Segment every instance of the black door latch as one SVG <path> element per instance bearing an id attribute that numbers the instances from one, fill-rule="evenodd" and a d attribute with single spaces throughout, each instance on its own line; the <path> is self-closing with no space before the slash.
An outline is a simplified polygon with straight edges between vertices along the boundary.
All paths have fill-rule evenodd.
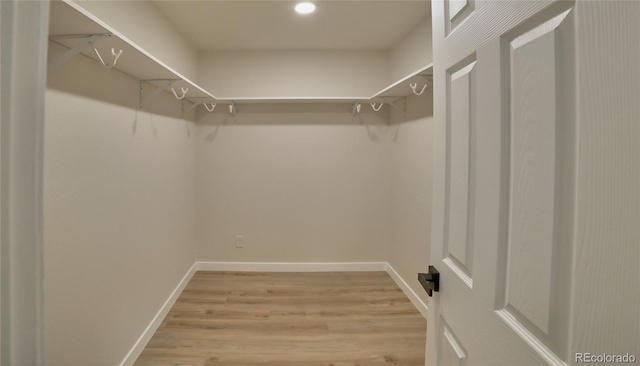
<path id="1" fill-rule="evenodd" d="M 434 268 L 436 267 L 430 265 L 428 273 L 418 273 L 418 279 L 421 284 L 426 291 L 429 297 L 432 297 L 432 292 L 439 292 L 439 272 Z"/>

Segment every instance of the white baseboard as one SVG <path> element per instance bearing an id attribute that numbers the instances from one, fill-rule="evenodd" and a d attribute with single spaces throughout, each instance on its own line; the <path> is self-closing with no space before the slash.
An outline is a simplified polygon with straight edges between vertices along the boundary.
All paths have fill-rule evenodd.
<path id="1" fill-rule="evenodd" d="M 316 263 L 312 262 L 308 263 L 250 262 L 196 262 L 196 268 L 200 271 L 228 271 L 251 272 L 328 272 L 343 271 L 347 272 L 358 271 L 386 271 L 387 266 L 387 262 L 346 262 L 324 263 Z"/>
<path id="2" fill-rule="evenodd" d="M 133 365 L 153 335 L 165 318 L 169 311 L 197 270 L 196 264 L 194 263 L 162 306 L 156 315 L 139 338 L 133 347 L 125 357 L 119 366 L 129 366 Z"/>
<path id="3" fill-rule="evenodd" d="M 423 301 L 412 289 L 405 281 L 393 268 L 389 263 L 386 263 L 386 270 L 387 272 L 413 304 L 423 316 L 426 320 L 427 318 L 428 307 Z M 417 273 L 416 275 L 416 282 L 417 280 Z"/>

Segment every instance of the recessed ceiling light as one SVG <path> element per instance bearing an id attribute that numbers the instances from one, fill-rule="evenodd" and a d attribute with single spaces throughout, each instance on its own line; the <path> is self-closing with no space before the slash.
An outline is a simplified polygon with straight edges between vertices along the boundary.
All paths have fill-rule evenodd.
<path id="1" fill-rule="evenodd" d="M 315 6 L 313 3 L 307 2 L 301 2 L 303 3 L 298 3 L 295 7 L 295 11 L 299 13 L 300 14 L 309 14 L 315 11 Z"/>

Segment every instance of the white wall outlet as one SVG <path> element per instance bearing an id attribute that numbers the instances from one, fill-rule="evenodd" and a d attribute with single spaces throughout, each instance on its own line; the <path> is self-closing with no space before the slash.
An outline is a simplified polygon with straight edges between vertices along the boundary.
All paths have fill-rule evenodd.
<path id="1" fill-rule="evenodd" d="M 244 236 L 242 236 L 238 235 L 237 237 L 236 235 L 236 243 L 235 247 L 238 248 L 243 248 L 244 246 Z"/>

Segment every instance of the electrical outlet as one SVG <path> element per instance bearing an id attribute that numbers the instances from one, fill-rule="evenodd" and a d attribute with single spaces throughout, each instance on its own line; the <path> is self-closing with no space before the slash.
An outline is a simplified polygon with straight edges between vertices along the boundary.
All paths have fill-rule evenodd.
<path id="1" fill-rule="evenodd" d="M 244 246 L 244 236 L 242 236 L 238 235 L 237 237 L 236 235 L 236 243 L 235 247 L 238 248 L 243 248 Z"/>

